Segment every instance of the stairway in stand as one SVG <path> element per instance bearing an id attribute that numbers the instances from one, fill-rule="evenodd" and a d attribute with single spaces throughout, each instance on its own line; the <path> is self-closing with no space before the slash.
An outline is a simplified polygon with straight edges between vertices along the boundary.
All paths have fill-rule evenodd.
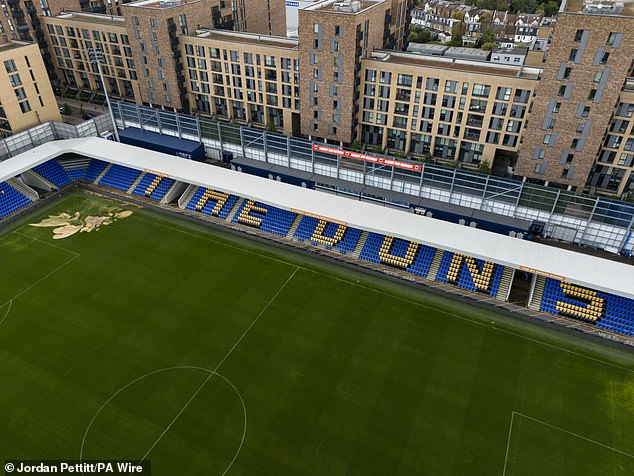
<path id="1" fill-rule="evenodd" d="M 108 165 L 98 176 L 93 183 L 98 184 L 99 184 L 100 180 L 105 176 L 108 171 L 109 171 L 113 164 L 108 164 Z"/>
<path id="2" fill-rule="evenodd" d="M 541 304 L 544 292 L 546 279 L 542 276 L 536 276 L 536 280 L 531 301 L 529 304 L 529 308 L 537 311 L 541 311 Z"/>
<path id="3" fill-rule="evenodd" d="M 141 173 L 138 177 L 133 183 L 127 191 L 126 193 L 128 194 L 132 194 L 132 193 L 135 189 L 139 183 L 146 174 L 147 173 Z"/>
<path id="4" fill-rule="evenodd" d="M 236 201 L 236 202 L 230 211 L 225 220 L 228 222 L 232 222 L 235 215 L 240 208 L 241 205 L 245 199 L 241 198 Z"/>
<path id="5" fill-rule="evenodd" d="M 286 236 L 287 238 L 292 239 L 294 238 L 294 235 L 303 217 L 303 215 L 297 214 Z"/>
<path id="6" fill-rule="evenodd" d="M 501 277 L 496 298 L 501 301 L 507 301 L 509 296 L 510 290 L 515 274 L 515 269 L 509 266 L 505 267 Z"/>
<path id="7" fill-rule="evenodd" d="M 444 253 L 444 251 L 440 249 L 436 249 L 433 259 L 428 272 L 426 278 L 432 281 L 435 281 L 441 264 Z"/>
<path id="8" fill-rule="evenodd" d="M 353 251 L 350 255 L 352 257 L 358 259 L 368 238 L 369 234 L 367 231 L 363 231 Z"/>

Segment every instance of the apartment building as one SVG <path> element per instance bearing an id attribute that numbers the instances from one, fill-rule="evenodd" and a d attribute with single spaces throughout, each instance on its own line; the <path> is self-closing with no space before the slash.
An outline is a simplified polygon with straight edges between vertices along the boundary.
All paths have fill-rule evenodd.
<path id="1" fill-rule="evenodd" d="M 533 94 L 539 79 L 540 69 L 497 64 L 481 61 L 471 61 L 438 56 L 379 51 L 362 61 L 362 102 L 360 139 L 365 144 L 398 153 L 434 157 L 442 161 L 458 161 L 475 167 L 485 160 L 492 165 L 496 159 L 509 163 L 516 157 Z"/>
<path id="2" fill-rule="evenodd" d="M 588 184 L 590 191 L 594 193 L 603 193 L 620 196 L 625 195 L 631 198 L 634 194 L 634 78 L 628 78 L 625 82 L 604 139 L 596 162 L 591 172 Z"/>
<path id="3" fill-rule="evenodd" d="M 61 121 L 60 113 L 49 81 L 44 63 L 37 44 L 19 41 L 14 41 L 0 45 L 0 82 L 3 86 L 0 90 L 0 136 L 4 137 L 29 128 L 47 121 Z"/>
<path id="4" fill-rule="evenodd" d="M 296 135 L 300 133 L 300 85 L 298 40 L 244 33 L 201 29 L 196 35 L 184 36 L 182 50 L 187 77 L 186 86 L 189 102 L 194 112 L 249 125 L 274 128 L 286 134 Z"/>
<path id="5" fill-rule="evenodd" d="M 103 53 L 102 71 L 109 94 L 115 97 L 142 102 L 137 73 L 137 68 L 124 19 L 121 17 L 82 13 L 67 13 L 56 17 L 44 17 L 42 21 L 46 28 L 49 48 L 53 55 L 57 76 L 63 84 L 76 90 L 103 91 L 96 64 L 91 53 L 98 49 Z"/>
<path id="6" fill-rule="evenodd" d="M 409 6 L 406 0 L 376 0 L 343 4 L 333 1 L 322 2 L 299 11 L 299 63 L 305 85 L 300 89 L 301 119 L 301 134 L 336 142 L 351 142 L 358 136 L 359 86 L 361 79 L 361 59 L 370 55 L 375 48 L 392 47 L 399 49 L 405 46 L 405 36 L 409 22 Z"/>
<path id="7" fill-rule="evenodd" d="M 617 169 L 615 180 L 622 181 L 628 174 L 619 172 L 630 160 L 622 157 L 628 141 L 622 141 L 622 132 L 610 131 L 614 118 L 624 110 L 614 109 L 620 104 L 630 104 L 630 93 L 627 89 L 633 75 L 634 15 L 634 4 L 630 2 L 597 5 L 579 0 L 570 0 L 562 5 L 541 80 L 537 86 L 536 97 L 529 124 L 530 131 L 520 148 L 520 159 L 515 173 L 531 179 L 576 190 L 583 190 L 589 180 L 598 187 L 603 187 L 605 179 L 590 177 L 598 157 L 598 176 L 613 175 Z M 627 130 L 627 125 L 622 121 L 615 131 Z M 605 160 L 613 160 L 612 164 L 606 169 Z M 625 189 L 619 185 L 617 189 Z"/>

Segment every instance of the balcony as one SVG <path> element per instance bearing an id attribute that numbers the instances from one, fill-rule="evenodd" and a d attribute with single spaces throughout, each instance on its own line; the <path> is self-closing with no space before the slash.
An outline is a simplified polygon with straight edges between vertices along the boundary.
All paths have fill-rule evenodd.
<path id="1" fill-rule="evenodd" d="M 634 92 L 634 77 L 627 77 L 625 80 L 622 90 L 625 91 L 630 92 Z"/>

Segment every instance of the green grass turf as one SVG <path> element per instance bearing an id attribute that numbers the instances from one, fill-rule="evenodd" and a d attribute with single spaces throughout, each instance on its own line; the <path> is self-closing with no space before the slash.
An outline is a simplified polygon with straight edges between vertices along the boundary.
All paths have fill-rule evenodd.
<path id="1" fill-rule="evenodd" d="M 148 451 L 155 475 L 220 474 L 233 462 L 229 474 L 498 474 L 634 474 L 634 360 L 630 353 L 311 258 L 183 220 L 76 192 L 3 231 L 0 241 L 0 367 L 0 458 L 78 459 L 83 446 L 83 459 L 142 458 Z M 96 214 L 111 206 L 133 209 L 134 215 L 96 231 L 52 241 L 52 229 L 28 227 L 50 213 L 81 211 Z"/>

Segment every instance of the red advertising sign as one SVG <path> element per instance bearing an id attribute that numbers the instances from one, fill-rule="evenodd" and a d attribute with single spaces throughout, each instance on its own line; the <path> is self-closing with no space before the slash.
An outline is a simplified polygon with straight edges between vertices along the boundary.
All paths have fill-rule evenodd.
<path id="1" fill-rule="evenodd" d="M 324 153 L 341 156 L 342 157 L 364 161 L 384 165 L 396 167 L 408 170 L 421 171 L 422 167 L 421 165 L 380 157 L 368 155 L 358 152 L 345 150 L 333 147 L 325 146 L 326 145 L 313 144 L 312 148 L 314 151 Z"/>

